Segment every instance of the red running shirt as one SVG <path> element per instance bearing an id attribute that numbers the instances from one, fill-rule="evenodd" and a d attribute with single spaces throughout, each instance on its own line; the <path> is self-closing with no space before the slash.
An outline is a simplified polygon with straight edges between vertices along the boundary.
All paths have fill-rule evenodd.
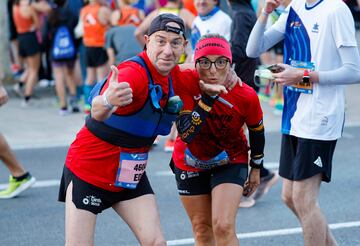
<path id="1" fill-rule="evenodd" d="M 241 87 L 238 83 L 228 94 L 220 94 L 221 97 L 233 105 L 233 109 L 217 100 L 210 111 L 205 123 L 198 134 L 190 144 L 186 144 L 178 137 L 175 144 L 175 148 L 172 156 L 176 166 L 182 170 L 193 171 L 202 171 L 186 165 L 184 159 L 184 153 L 187 146 L 191 153 L 200 160 L 208 160 L 218 155 L 221 151 L 225 150 L 229 156 L 231 163 L 248 163 L 248 152 L 249 148 L 247 140 L 242 127 L 244 123 L 248 125 L 256 125 L 262 120 L 263 114 L 256 92 L 244 82 Z M 199 102 L 201 94 L 199 84 L 199 79 L 196 72 L 188 70 L 182 74 L 184 83 L 177 85 L 177 93 L 183 101 L 184 105 L 183 110 L 187 110 L 192 111 Z"/>
<path id="2" fill-rule="evenodd" d="M 84 126 L 78 133 L 75 140 L 70 147 L 66 159 L 66 165 L 76 176 L 85 181 L 100 188 L 115 192 L 123 190 L 113 185 L 114 184 L 119 163 L 120 151 L 124 151 L 133 153 L 150 151 L 148 147 L 132 149 L 123 148 L 108 143 L 96 137 Z M 118 81 L 125 81 L 129 83 L 133 91 L 133 103 L 127 106 L 123 107 L 117 109 L 116 113 L 124 115 L 133 113 L 142 108 L 148 96 L 148 82 L 146 72 L 140 65 L 134 62 L 125 62 L 118 66 L 119 72 Z M 162 106 L 166 103 L 168 88 L 168 77 L 160 75 L 150 62 L 145 52 L 139 54 L 145 61 L 152 75 L 154 83 L 161 85 L 165 98 L 164 96 L 160 103 Z M 173 83 L 177 83 L 175 73 L 180 72 L 177 65 L 172 73 Z M 100 94 L 102 94 L 109 84 L 106 84 Z"/>

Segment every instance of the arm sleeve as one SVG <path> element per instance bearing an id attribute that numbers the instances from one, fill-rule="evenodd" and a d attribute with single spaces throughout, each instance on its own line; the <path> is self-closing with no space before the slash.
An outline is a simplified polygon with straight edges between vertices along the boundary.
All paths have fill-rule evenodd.
<path id="1" fill-rule="evenodd" d="M 251 153 L 251 159 L 255 160 L 262 159 L 264 155 L 265 137 L 265 132 L 264 128 L 262 115 L 263 115 L 259 100 L 255 92 L 249 96 L 250 105 L 246 108 L 249 108 L 247 112 L 248 116 L 246 119 L 246 124 L 248 128 L 249 134 L 249 141 Z"/>
<path id="2" fill-rule="evenodd" d="M 264 127 L 263 124 L 263 120 L 261 120 L 258 124 L 254 125 L 248 125 L 249 137 L 249 141 L 251 153 L 251 159 L 255 160 L 260 159 L 264 157 L 265 135 Z"/>
<path id="3" fill-rule="evenodd" d="M 263 24 L 258 21 L 257 21 L 249 37 L 249 39 L 246 48 L 246 53 L 248 57 L 250 57 L 254 58 L 259 57 L 262 53 L 266 51 L 284 38 L 284 34 L 278 31 L 273 27 L 271 27 L 267 30 L 265 32 L 265 24 Z"/>
<path id="4" fill-rule="evenodd" d="M 330 85 L 342 85 L 360 83 L 360 60 L 358 48 L 356 46 L 346 47 L 343 46 L 338 49 L 341 60 L 343 65 L 339 68 L 334 70 L 326 71 L 319 71 L 319 84 Z"/>
<path id="5" fill-rule="evenodd" d="M 328 19 L 331 21 L 331 28 L 332 36 L 335 42 L 342 64 L 342 66 L 337 69 L 329 71 L 319 71 L 319 83 L 329 85 L 340 85 L 349 84 L 360 83 L 360 61 L 358 49 L 356 42 L 355 35 L 354 21 L 349 10 L 345 5 L 341 5 L 336 11 L 332 12 L 331 18 Z"/>
<path id="6" fill-rule="evenodd" d="M 209 113 L 213 104 L 215 103 L 215 99 L 205 94 L 204 93 L 198 103 L 192 111 L 188 110 L 181 111 L 179 116 L 177 117 L 176 122 L 177 129 L 182 140 L 187 143 L 191 143 L 195 137 L 200 131 L 202 127 L 205 123 L 205 120 Z"/>
<path id="7" fill-rule="evenodd" d="M 278 20 L 269 28 L 265 32 L 266 24 L 260 23 L 258 19 L 250 34 L 246 49 L 247 56 L 255 58 L 260 56 L 260 54 L 266 51 L 272 47 L 280 41 L 284 39 L 285 29 L 289 11 L 290 10 L 291 2 L 285 12 L 281 14 Z"/>

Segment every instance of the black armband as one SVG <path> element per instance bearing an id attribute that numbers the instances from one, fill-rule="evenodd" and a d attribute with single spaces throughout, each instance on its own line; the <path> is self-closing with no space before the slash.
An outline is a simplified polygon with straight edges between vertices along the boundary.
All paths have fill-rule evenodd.
<path id="1" fill-rule="evenodd" d="M 263 158 L 264 154 L 265 138 L 265 134 L 264 130 L 263 121 L 262 120 L 256 125 L 248 126 L 249 134 L 249 138 L 251 154 L 251 159 L 256 160 Z"/>

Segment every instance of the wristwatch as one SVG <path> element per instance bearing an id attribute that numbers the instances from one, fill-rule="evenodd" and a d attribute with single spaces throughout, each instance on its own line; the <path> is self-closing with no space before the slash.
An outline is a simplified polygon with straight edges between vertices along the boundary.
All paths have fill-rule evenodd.
<path id="1" fill-rule="evenodd" d="M 304 85 L 309 85 L 310 83 L 310 71 L 308 69 L 304 69 L 303 75 L 302 82 Z"/>

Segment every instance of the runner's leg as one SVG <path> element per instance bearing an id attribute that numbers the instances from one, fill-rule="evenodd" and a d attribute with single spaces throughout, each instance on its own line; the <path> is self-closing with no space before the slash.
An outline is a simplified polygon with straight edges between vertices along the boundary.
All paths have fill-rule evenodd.
<path id="1" fill-rule="evenodd" d="M 166 244 L 163 234 L 161 230 L 159 214 L 154 194 L 148 194 L 136 198 L 116 203 L 112 207 L 129 226 L 134 233 L 139 242 L 143 246 L 162 246 Z"/>
<path id="2" fill-rule="evenodd" d="M 189 218 L 191 222 L 196 244 L 197 246 L 208 245 L 215 245 L 212 227 L 211 202 L 211 196 L 207 194 L 205 195 L 198 195 L 184 196 L 180 196 L 180 198 Z"/>
<path id="3" fill-rule="evenodd" d="M 212 191 L 212 222 L 216 245 L 225 245 L 223 246 L 239 245 L 239 242 L 236 236 L 235 224 L 238 207 L 243 191 L 243 189 L 240 185 L 231 183 L 224 183 L 214 187 Z"/>
<path id="4" fill-rule="evenodd" d="M 80 209 L 77 209 L 75 205 L 72 200 L 72 193 L 73 183 L 71 182 L 68 187 L 66 192 L 65 217 L 65 238 L 66 242 L 64 243 L 68 246 L 83 245 L 94 245 L 94 236 L 96 220 L 96 215 L 88 211 Z"/>
<path id="5" fill-rule="evenodd" d="M 333 237 L 330 231 L 325 218 L 320 209 L 318 202 L 318 197 L 321 183 L 322 179 L 322 173 L 321 173 L 314 176 L 304 180 L 298 181 L 294 181 L 293 188 L 293 199 L 296 210 L 299 216 L 303 231 L 305 245 L 326 245 L 326 242 L 329 242 L 329 245 L 336 245 L 336 242 Z"/>

